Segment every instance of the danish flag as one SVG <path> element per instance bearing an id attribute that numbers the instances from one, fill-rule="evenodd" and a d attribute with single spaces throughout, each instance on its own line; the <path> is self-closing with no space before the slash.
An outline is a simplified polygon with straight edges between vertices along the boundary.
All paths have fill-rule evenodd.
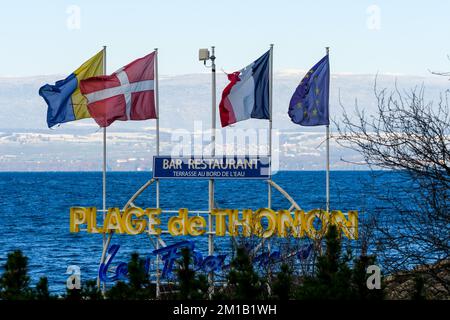
<path id="1" fill-rule="evenodd" d="M 129 120 L 137 120 L 156 119 L 154 88 L 154 69 L 156 52 L 154 52 L 132 62 L 108 76 L 99 76 L 93 77 L 80 81 L 80 91 L 86 98 L 88 102 L 88 111 L 100 127 L 107 127 L 116 120 L 126 121 Z"/>

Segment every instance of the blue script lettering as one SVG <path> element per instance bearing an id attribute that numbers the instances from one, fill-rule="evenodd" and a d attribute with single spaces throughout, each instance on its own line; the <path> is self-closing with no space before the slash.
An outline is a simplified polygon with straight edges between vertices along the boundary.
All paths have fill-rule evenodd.
<path id="1" fill-rule="evenodd" d="M 161 276 L 164 279 L 170 277 L 174 268 L 174 263 L 181 258 L 181 249 L 187 248 L 191 251 L 193 260 L 194 270 L 197 271 L 201 270 L 208 273 L 227 269 L 231 266 L 225 264 L 226 255 L 208 256 L 205 259 L 200 252 L 195 250 L 195 244 L 190 241 L 182 241 L 171 245 L 158 249 L 152 251 L 151 255 L 155 256 L 160 255 L 164 265 Z M 119 263 L 116 268 L 113 276 L 107 275 L 113 260 L 121 245 L 113 245 L 108 249 L 108 254 L 104 262 L 99 266 L 99 277 L 102 282 L 111 282 L 119 280 L 125 280 L 128 275 L 128 265 L 124 262 Z M 282 256 L 280 251 L 273 251 L 272 253 L 264 252 L 254 257 L 253 261 L 261 267 L 265 267 L 270 263 L 276 263 L 282 261 Z M 308 258 L 312 249 L 312 245 L 308 245 L 300 248 L 294 255 L 300 260 L 304 260 Z M 145 262 L 145 270 L 147 274 L 150 269 L 150 257 L 146 257 Z"/>

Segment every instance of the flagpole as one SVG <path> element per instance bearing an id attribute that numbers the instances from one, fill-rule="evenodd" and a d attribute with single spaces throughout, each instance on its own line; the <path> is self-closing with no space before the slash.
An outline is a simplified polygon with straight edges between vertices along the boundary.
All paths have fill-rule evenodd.
<path id="1" fill-rule="evenodd" d="M 215 50 L 215 46 L 211 46 L 211 56 L 210 58 L 212 63 L 211 67 L 212 73 L 212 101 L 211 136 L 211 156 L 215 158 L 215 142 L 216 120 L 216 79 Z M 214 241 L 212 223 L 212 211 L 214 208 L 214 179 L 209 179 L 209 204 L 208 227 L 208 255 L 211 256 L 214 254 Z M 211 272 L 208 276 L 209 281 L 210 285 L 210 295 L 212 294 L 214 289 L 213 278 L 213 273 Z"/>
<path id="2" fill-rule="evenodd" d="M 273 91 L 273 49 L 274 45 L 270 43 L 270 49 L 269 72 L 269 150 L 268 150 L 270 165 L 269 164 L 270 172 L 270 180 L 272 177 L 272 113 Z M 270 209 L 272 206 L 272 202 L 271 198 L 272 194 L 271 189 L 271 185 L 272 184 L 268 183 L 268 208 Z"/>
<path id="3" fill-rule="evenodd" d="M 159 156 L 160 152 L 160 135 L 159 112 L 159 86 L 158 63 L 158 48 L 155 48 L 155 65 L 154 63 L 155 69 L 155 94 L 156 128 L 156 155 Z M 160 259 L 159 253 L 156 257 L 156 297 L 159 298 L 160 296 L 160 271 L 159 267 Z M 156 181 L 156 207 L 160 209 L 160 182 L 158 178 Z M 159 249 L 159 241 L 156 241 L 156 249 Z"/>
<path id="4" fill-rule="evenodd" d="M 105 221 L 106 217 L 106 160 L 107 162 L 106 155 L 106 127 L 104 127 L 103 130 L 103 156 L 102 177 L 102 189 L 103 211 L 103 222 Z M 106 75 L 106 46 L 103 46 L 104 53 L 103 54 L 103 75 Z M 105 245 L 106 247 L 106 235 L 104 232 L 102 235 L 103 251 L 105 251 L 106 250 Z M 103 291 L 105 291 L 105 284 L 103 284 Z M 98 279 L 98 285 L 99 283 L 99 279 Z"/>
<path id="5" fill-rule="evenodd" d="M 329 212 L 330 208 L 330 144 L 329 146 L 330 134 L 329 125 L 326 125 L 326 211 Z M 326 47 L 326 53 L 328 57 L 329 55 L 329 47 Z M 329 94 L 327 104 L 329 110 Z"/>

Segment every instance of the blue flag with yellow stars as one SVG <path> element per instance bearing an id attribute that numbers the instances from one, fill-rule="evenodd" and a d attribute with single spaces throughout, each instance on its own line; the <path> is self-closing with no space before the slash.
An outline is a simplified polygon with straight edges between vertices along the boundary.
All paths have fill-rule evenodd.
<path id="1" fill-rule="evenodd" d="M 297 124 L 304 126 L 310 126 L 329 125 L 329 85 L 330 79 L 328 54 L 312 68 L 308 72 L 304 77 L 296 89 L 290 101 L 288 113 L 292 121 Z"/>

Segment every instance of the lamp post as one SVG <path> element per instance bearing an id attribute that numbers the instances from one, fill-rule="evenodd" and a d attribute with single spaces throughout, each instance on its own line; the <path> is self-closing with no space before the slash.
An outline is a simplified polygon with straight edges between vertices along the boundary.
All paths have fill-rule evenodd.
<path id="1" fill-rule="evenodd" d="M 213 45 L 211 48 L 211 52 L 207 49 L 199 49 L 199 60 L 204 62 L 205 67 L 211 67 L 212 83 L 212 101 L 211 136 L 211 156 L 215 158 L 215 141 L 216 119 L 216 77 L 215 52 L 215 48 Z M 209 208 L 208 223 L 208 255 L 210 256 L 214 254 L 214 234 L 212 226 L 212 211 L 214 208 L 214 180 L 212 177 L 209 181 L 209 199 L 208 204 Z M 210 296 L 213 292 L 214 288 L 214 283 L 213 274 L 212 272 L 208 274 L 208 278 L 210 285 Z M 209 60 L 211 60 L 211 65 L 209 66 L 205 63 Z"/>

